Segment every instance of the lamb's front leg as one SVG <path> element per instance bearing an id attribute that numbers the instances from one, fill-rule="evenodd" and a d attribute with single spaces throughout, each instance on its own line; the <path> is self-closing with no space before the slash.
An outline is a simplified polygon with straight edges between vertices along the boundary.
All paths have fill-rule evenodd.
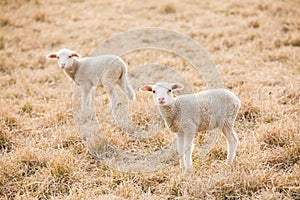
<path id="1" fill-rule="evenodd" d="M 185 133 L 184 136 L 184 146 L 185 162 L 186 172 L 189 172 L 192 168 L 192 154 L 194 147 L 194 141 L 195 133 L 191 132 L 187 133 Z"/>
<path id="2" fill-rule="evenodd" d="M 81 106 L 82 112 L 85 112 L 90 109 L 92 101 L 92 85 L 88 84 L 80 86 L 82 87 L 82 104 Z"/>
<path id="3" fill-rule="evenodd" d="M 177 135 L 177 144 L 178 152 L 180 160 L 180 167 L 184 172 L 185 168 L 185 161 L 184 146 L 184 134 L 180 133 L 178 134 Z"/>

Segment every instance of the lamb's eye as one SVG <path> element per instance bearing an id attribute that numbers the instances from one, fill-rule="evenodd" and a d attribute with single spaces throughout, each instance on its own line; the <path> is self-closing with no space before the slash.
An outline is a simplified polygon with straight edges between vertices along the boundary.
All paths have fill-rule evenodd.
<path id="1" fill-rule="evenodd" d="M 169 93 L 173 91 L 171 90 L 170 88 L 168 91 Z"/>
<path id="2" fill-rule="evenodd" d="M 57 59 L 59 59 L 59 56 L 57 56 Z"/>
<path id="3" fill-rule="evenodd" d="M 154 90 L 151 92 L 155 93 L 157 91 Z"/>
<path id="4" fill-rule="evenodd" d="M 69 58 L 73 57 L 71 56 L 70 54 Z"/>

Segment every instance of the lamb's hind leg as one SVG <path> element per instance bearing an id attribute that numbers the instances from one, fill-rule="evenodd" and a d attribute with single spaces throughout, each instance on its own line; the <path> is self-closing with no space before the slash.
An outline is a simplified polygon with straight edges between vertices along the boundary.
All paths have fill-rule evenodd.
<path id="1" fill-rule="evenodd" d="M 117 106 L 118 101 L 117 96 L 114 91 L 115 85 L 113 82 L 105 82 L 107 83 L 103 84 L 103 87 L 107 93 L 110 99 L 111 109 L 114 110 Z"/>
<path id="2" fill-rule="evenodd" d="M 201 159 L 205 158 L 207 155 L 215 145 L 219 138 L 221 134 L 221 131 L 218 129 L 213 129 L 208 131 L 207 130 L 203 144 L 199 147 L 198 152 Z"/>
<path id="3" fill-rule="evenodd" d="M 112 114 L 115 121 L 118 125 L 119 127 L 124 128 L 128 131 L 130 131 L 130 132 L 134 130 L 134 126 L 128 114 L 127 105 L 123 103 L 123 101 L 121 97 L 119 95 L 115 87 L 116 86 L 116 82 L 114 82 L 110 81 L 110 82 L 103 83 L 103 86 L 106 91 L 110 97 Z"/>
<path id="4" fill-rule="evenodd" d="M 238 138 L 234 130 L 233 131 L 233 126 L 229 127 L 228 126 L 224 126 L 222 130 L 227 140 L 227 144 L 228 152 L 226 163 L 227 165 L 231 165 L 235 156 L 237 147 L 239 142 Z"/>
<path id="5" fill-rule="evenodd" d="M 125 75 L 124 73 L 120 79 L 119 79 L 117 83 L 126 95 L 130 100 L 135 100 L 135 93 L 133 88 L 131 84 L 128 79 L 127 74 L 126 72 Z"/>

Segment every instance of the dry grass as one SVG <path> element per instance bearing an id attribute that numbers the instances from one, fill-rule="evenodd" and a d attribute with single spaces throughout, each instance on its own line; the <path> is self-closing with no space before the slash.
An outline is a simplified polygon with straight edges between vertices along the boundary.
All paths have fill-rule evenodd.
<path id="1" fill-rule="evenodd" d="M 178 197 L 185 199 L 300 199 L 300 50 L 299 46 L 300 30 L 300 22 L 299 1 L 266 0 L 262 1 L 201 1 L 197 3 L 193 1 L 134 1 L 83 1 L 79 0 L 61 1 L 18 0 L 12 1 L 0 1 L 0 86 L 0 199 L 174 199 Z M 240 142 L 235 163 L 231 168 L 226 168 L 223 162 L 226 157 L 226 144 L 223 137 L 205 160 L 200 160 L 195 154 L 194 159 L 194 173 L 187 177 L 181 177 L 178 163 L 170 165 L 160 172 L 130 174 L 114 170 L 94 159 L 87 151 L 76 131 L 72 115 L 72 87 L 70 82 L 54 63 L 45 61 L 46 54 L 64 47 L 76 50 L 82 55 L 86 55 L 100 43 L 108 38 L 126 30 L 151 26 L 158 26 L 182 32 L 200 43 L 210 54 L 222 76 L 225 86 L 241 97 L 242 105 L 236 124 L 236 129 Z M 113 125 L 111 116 L 107 110 L 108 98 L 103 89 L 98 89 L 96 97 L 97 110 L 102 130 L 113 144 L 128 151 L 138 152 L 153 151 L 168 143 L 174 136 L 167 131 L 149 140 L 135 140 L 125 135 Z M 124 57 L 131 70 L 147 63 L 162 63 L 171 66 L 187 80 L 194 91 L 205 90 L 205 84 L 201 77 L 193 72 L 186 62 L 175 56 L 167 53 L 148 50 L 130 53 Z M 131 109 L 131 115 L 136 123 L 144 126 L 153 122 L 151 116 L 158 116 L 155 120 L 160 121 L 159 116 L 151 113 L 155 111 L 155 107 L 144 106 L 152 103 L 151 97 L 138 94 L 138 99 L 143 99 L 135 105 L 141 110 Z"/>

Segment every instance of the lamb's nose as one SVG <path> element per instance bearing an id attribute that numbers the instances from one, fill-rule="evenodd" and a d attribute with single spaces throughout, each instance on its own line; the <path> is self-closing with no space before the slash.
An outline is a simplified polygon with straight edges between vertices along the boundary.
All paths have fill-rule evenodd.
<path id="1" fill-rule="evenodd" d="M 160 101 L 164 101 L 166 99 L 163 97 L 157 99 Z"/>
<path id="2" fill-rule="evenodd" d="M 61 67 L 64 68 L 65 66 L 64 62 L 63 64 L 62 62 Z"/>

